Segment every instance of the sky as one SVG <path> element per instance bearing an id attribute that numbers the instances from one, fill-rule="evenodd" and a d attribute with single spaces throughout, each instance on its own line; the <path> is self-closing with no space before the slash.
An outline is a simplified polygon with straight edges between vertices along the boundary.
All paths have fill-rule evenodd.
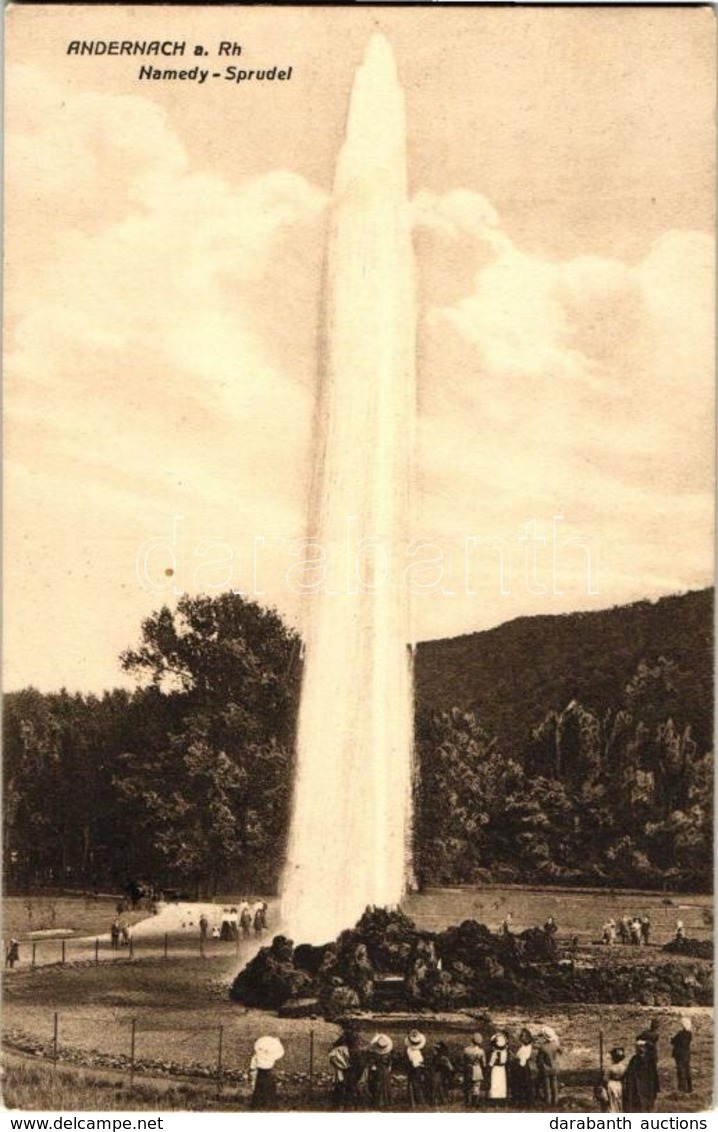
<path id="1" fill-rule="evenodd" d="M 303 597 L 286 582 L 297 540 L 306 533 L 322 304 L 322 274 L 335 158 L 341 145 L 352 78 L 374 31 L 390 40 L 406 97 L 410 187 L 418 288 L 417 423 L 412 530 L 427 563 L 413 604 L 415 640 L 485 629 L 518 616 L 592 609 L 699 588 L 713 581 L 713 109 L 715 101 L 714 18 L 709 9 L 301 8 L 67 8 L 53 5 L 10 9 L 7 18 L 5 288 L 5 686 L 94 691 L 126 682 L 117 656 L 138 641 L 142 619 L 183 592 L 240 590 L 301 626 Z M 293 66 L 291 83 L 140 82 L 140 58 L 67 55 L 70 40 L 169 39 L 206 46 L 214 70 L 239 61 L 216 57 L 220 40 L 241 43 L 243 67 Z M 192 57 L 152 65 L 193 67 Z"/>

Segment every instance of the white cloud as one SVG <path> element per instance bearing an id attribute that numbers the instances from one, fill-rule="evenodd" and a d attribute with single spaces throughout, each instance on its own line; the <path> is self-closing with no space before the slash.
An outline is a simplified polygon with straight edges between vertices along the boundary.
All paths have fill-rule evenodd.
<path id="1" fill-rule="evenodd" d="M 193 167 L 169 118 L 148 99 L 65 92 L 34 69 L 21 67 L 9 82 L 7 384 L 10 593 L 7 650 L 16 660 L 7 680 L 94 686 L 116 679 L 113 659 L 157 599 L 137 587 L 133 560 L 140 542 L 168 531 L 173 515 L 183 515 L 189 553 L 208 535 L 234 546 L 244 583 L 253 536 L 289 541 L 304 529 L 326 200 L 314 186 L 286 169 L 232 182 Z M 417 600 L 417 637 L 466 631 L 524 613 L 599 605 L 706 583 L 711 572 L 712 454 L 711 394 L 712 250 L 709 236 L 668 231 L 634 264 L 594 255 L 554 261 L 517 246 L 490 200 L 462 188 L 441 196 L 422 191 L 413 202 L 421 280 L 420 409 L 415 535 L 436 538 L 455 557 L 467 536 L 498 537 L 513 547 L 515 586 L 510 598 L 497 596 L 495 551 L 482 556 L 484 584 L 472 598 L 460 591 L 461 559 L 455 558 L 452 596 Z M 565 515 L 563 533 L 592 537 L 601 560 L 601 594 L 595 600 L 581 593 L 585 555 L 571 543 L 564 556 L 562 597 L 536 597 L 522 588 L 525 523 L 534 519 L 545 536 L 555 514 Z M 282 584 L 287 554 L 268 551 L 264 559 L 263 593 L 294 617 L 297 603 Z M 37 593 L 53 594 L 53 611 L 41 626 L 37 617 Z"/>
<path id="2" fill-rule="evenodd" d="M 552 515 L 561 514 L 602 547 L 601 605 L 665 592 L 666 578 L 676 590 L 709 583 L 712 573 L 712 240 L 700 232 L 671 231 L 659 238 L 636 264 L 591 255 L 557 262 L 516 247 L 489 202 L 479 195 L 463 192 L 437 197 L 423 192 L 414 206 L 417 226 L 440 234 L 444 244 L 432 245 L 439 261 L 443 254 L 449 304 L 440 303 L 440 269 L 434 261 L 424 308 L 420 398 L 425 412 L 420 431 L 423 494 L 418 506 L 420 524 L 456 545 L 462 531 L 514 540 L 532 518 L 550 527 Z M 500 619 L 494 594 L 486 593 L 483 608 L 456 599 L 451 617 L 455 630 Z M 452 268 L 457 245 L 475 265 L 471 291 L 456 298 Z M 546 610 L 546 598 L 531 599 L 526 592 L 503 604 L 504 616 Z M 441 632 L 441 607 L 436 603 L 426 616 L 436 634 Z M 670 572 L 655 567 L 670 545 Z"/>

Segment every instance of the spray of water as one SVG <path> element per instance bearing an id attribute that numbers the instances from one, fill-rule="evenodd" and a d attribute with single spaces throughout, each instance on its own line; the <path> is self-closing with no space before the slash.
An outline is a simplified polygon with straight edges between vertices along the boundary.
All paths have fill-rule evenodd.
<path id="1" fill-rule="evenodd" d="M 407 197 L 404 101 L 389 44 L 379 35 L 372 40 L 353 84 L 345 141 L 337 163 L 327 257 L 324 328 L 314 494 L 310 526 L 331 561 L 346 567 L 306 599 L 305 664 L 300 710 L 294 803 L 282 897 L 282 926 L 296 941 L 325 942 L 355 923 L 367 905 L 394 905 L 400 901 L 406 882 L 410 843 L 413 722 L 408 588 L 405 579 L 415 388 L 415 282 Z"/>

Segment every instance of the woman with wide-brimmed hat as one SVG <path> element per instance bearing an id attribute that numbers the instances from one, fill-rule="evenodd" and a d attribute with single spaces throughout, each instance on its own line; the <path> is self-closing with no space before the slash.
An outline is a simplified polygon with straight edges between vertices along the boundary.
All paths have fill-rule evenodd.
<path id="1" fill-rule="evenodd" d="M 276 1111 L 278 1107 L 276 1080 L 273 1072 L 274 1066 L 284 1055 L 284 1049 L 279 1039 L 268 1035 L 259 1038 L 255 1043 L 253 1056 L 250 1063 L 250 1076 L 253 1087 L 250 1108 L 256 1111 Z"/>
<path id="2" fill-rule="evenodd" d="M 379 1033 L 374 1035 L 369 1046 L 366 1071 L 367 1075 L 367 1086 L 370 1102 L 372 1107 L 380 1110 L 389 1108 L 391 1104 L 391 1078 L 393 1042 L 387 1034 Z"/>
<path id="3" fill-rule="evenodd" d="M 417 1029 L 412 1029 L 407 1036 L 405 1044 L 406 1049 L 408 1097 L 410 1107 L 413 1111 L 417 1106 L 426 1104 L 426 1088 L 424 1055 L 423 1051 L 426 1044 L 426 1036 Z"/>
<path id="4" fill-rule="evenodd" d="M 489 1092 L 489 1099 L 492 1103 L 505 1104 L 508 1093 L 507 1084 L 508 1042 L 506 1035 L 501 1031 L 492 1036 L 491 1042 L 492 1050 L 489 1060 L 490 1077 Z"/>

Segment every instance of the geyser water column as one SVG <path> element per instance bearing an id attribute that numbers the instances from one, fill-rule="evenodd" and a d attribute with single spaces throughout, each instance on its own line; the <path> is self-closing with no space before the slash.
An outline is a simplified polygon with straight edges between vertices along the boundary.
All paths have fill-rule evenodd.
<path id="1" fill-rule="evenodd" d="M 305 596 L 305 663 L 300 708 L 293 811 L 282 895 L 282 929 L 297 942 L 325 942 L 355 923 L 367 905 L 398 904 L 404 891 L 410 854 L 413 708 L 408 589 L 406 579 L 415 388 L 415 283 L 407 191 L 404 101 L 390 47 L 382 37 L 374 36 L 354 79 L 345 141 L 337 163 L 327 257 L 315 475 L 310 531 L 327 557 L 326 577 L 316 567 L 305 579 L 316 591 Z"/>

